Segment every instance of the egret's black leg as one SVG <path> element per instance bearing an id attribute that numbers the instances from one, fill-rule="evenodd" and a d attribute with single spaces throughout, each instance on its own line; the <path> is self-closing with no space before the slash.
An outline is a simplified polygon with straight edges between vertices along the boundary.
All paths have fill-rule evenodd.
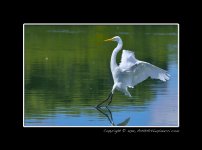
<path id="1" fill-rule="evenodd" d="M 106 106 L 106 108 L 108 111 L 110 115 L 110 117 L 113 123 L 113 119 L 112 114 L 109 108 Z"/>
<path id="2" fill-rule="evenodd" d="M 103 103 L 109 100 L 109 99 L 112 95 L 111 91 L 110 93 L 106 100 L 102 101 L 101 103 L 96 106 L 96 107 L 100 107 Z"/>
<path id="3" fill-rule="evenodd" d="M 115 126 L 114 122 L 113 121 L 113 117 L 111 112 L 109 108 L 106 106 L 106 108 L 108 111 L 110 115 L 110 119 L 111 117 L 110 121 L 113 126 Z"/>
<path id="4" fill-rule="evenodd" d="M 114 94 L 111 94 L 110 100 L 108 104 L 109 106 L 112 101 L 113 95 Z"/>
<path id="5" fill-rule="evenodd" d="M 107 117 L 111 124 L 111 125 L 115 126 L 115 123 L 114 125 L 112 114 L 109 108 L 106 106 L 105 108 L 107 109 L 104 109 L 100 107 L 96 107 L 97 110 Z M 110 117 L 109 115 L 110 113 Z M 106 112 L 106 110 L 107 110 L 107 111 Z M 108 113 L 109 113 L 109 114 L 108 115 Z"/>

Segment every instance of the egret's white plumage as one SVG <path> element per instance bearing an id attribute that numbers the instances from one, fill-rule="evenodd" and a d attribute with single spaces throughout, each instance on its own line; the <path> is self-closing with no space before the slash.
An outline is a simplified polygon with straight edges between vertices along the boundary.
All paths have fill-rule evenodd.
<path id="1" fill-rule="evenodd" d="M 97 106 L 99 106 L 110 98 L 110 103 L 109 101 L 108 105 L 111 103 L 113 94 L 115 89 L 116 89 L 122 92 L 126 95 L 130 97 L 131 97 L 131 95 L 128 90 L 128 88 L 134 88 L 134 86 L 141 82 L 145 80 L 149 77 L 153 79 L 159 79 L 163 81 L 169 80 L 169 74 L 164 70 L 147 62 L 141 61 L 135 58 L 134 52 L 127 50 L 123 50 L 120 65 L 119 63 L 119 67 L 116 62 L 116 58 L 117 54 L 121 49 L 123 45 L 123 43 L 120 37 L 116 36 L 112 38 L 104 41 L 115 41 L 118 43 L 117 47 L 113 50 L 111 58 L 110 66 L 114 82 L 114 84 L 111 92 L 108 98 L 100 104 Z"/>

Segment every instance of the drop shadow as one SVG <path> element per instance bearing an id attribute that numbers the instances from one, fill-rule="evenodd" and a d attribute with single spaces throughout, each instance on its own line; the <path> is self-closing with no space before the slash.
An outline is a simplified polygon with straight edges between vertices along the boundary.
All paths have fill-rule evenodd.
<path id="1" fill-rule="evenodd" d="M 107 118 L 111 125 L 112 126 L 127 126 L 128 123 L 130 119 L 130 117 L 127 118 L 123 121 L 117 124 L 115 124 L 113 120 L 113 116 L 111 110 L 106 106 L 104 107 L 94 107 Z"/>

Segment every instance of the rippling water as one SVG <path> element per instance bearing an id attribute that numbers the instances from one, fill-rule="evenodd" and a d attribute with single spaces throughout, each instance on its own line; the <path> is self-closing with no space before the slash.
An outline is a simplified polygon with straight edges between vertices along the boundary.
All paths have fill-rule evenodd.
<path id="1" fill-rule="evenodd" d="M 24 42 L 24 126 L 110 126 L 114 125 L 121 126 L 178 126 L 178 107 L 179 103 L 178 98 L 178 33 L 176 25 L 139 25 L 115 26 L 99 25 L 88 25 L 84 26 L 62 25 L 25 25 Z M 99 110 L 94 107 L 108 96 L 113 84 L 113 80 L 110 72 L 109 63 L 112 51 L 115 47 L 117 43 L 108 43 L 102 42 L 106 39 L 118 35 L 122 38 L 124 44 L 122 48 L 134 51 L 137 58 L 151 63 L 160 67 L 168 71 L 172 78 L 167 82 L 163 82 L 149 79 L 139 84 L 133 89 L 128 89 L 133 97 L 129 98 L 116 91 L 111 104 L 108 108 L 102 108 Z M 120 51 L 116 62 L 120 62 L 121 53 Z"/>

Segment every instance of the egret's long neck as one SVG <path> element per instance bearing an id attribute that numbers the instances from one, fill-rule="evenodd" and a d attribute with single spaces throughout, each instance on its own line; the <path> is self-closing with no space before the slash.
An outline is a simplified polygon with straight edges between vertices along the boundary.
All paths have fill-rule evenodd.
<path id="1" fill-rule="evenodd" d="M 123 44 L 122 40 L 119 40 L 117 47 L 113 50 L 111 58 L 110 67 L 112 72 L 117 66 L 118 66 L 116 62 L 116 58 L 117 54 L 121 49 L 123 45 Z"/>

